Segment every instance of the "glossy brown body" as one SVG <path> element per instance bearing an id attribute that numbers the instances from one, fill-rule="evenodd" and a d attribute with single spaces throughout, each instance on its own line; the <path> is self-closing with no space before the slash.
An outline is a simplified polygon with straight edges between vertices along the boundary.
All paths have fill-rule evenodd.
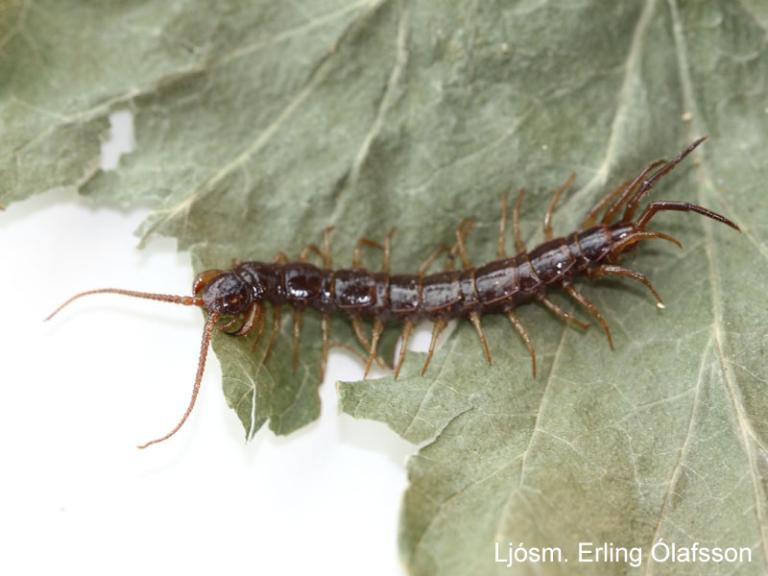
<path id="1" fill-rule="evenodd" d="M 605 260 L 614 245 L 632 231 L 632 225 L 619 223 L 611 226 L 601 225 L 541 244 L 530 252 L 494 261 L 479 267 L 424 275 L 392 275 L 384 273 L 373 273 L 363 269 L 324 270 L 305 262 L 274 264 L 245 261 L 223 275 L 231 275 L 232 284 L 239 284 L 238 280 L 251 291 L 247 300 L 268 302 L 275 305 L 289 305 L 295 308 L 312 308 L 327 314 L 344 313 L 353 316 L 383 319 L 401 319 L 466 317 L 475 312 L 482 314 L 506 311 L 531 301 L 556 286 L 560 286 Z M 221 292 L 231 293 L 231 286 L 226 286 Z M 217 294 L 211 294 L 213 302 Z"/>

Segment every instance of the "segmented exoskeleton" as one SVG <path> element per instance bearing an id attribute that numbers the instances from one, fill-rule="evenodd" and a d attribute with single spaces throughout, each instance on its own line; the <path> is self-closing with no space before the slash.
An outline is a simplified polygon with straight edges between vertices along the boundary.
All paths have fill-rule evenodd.
<path id="1" fill-rule="evenodd" d="M 654 216 L 661 211 L 695 212 L 739 230 L 730 219 L 695 204 L 672 201 L 652 201 L 635 220 L 640 201 L 660 180 L 705 140 L 701 138 L 682 151 L 675 159 L 653 161 L 638 176 L 607 193 L 587 214 L 579 230 L 564 237 L 553 238 L 552 215 L 563 193 L 573 184 L 573 175 L 552 195 L 543 220 L 545 242 L 528 252 L 521 238 L 518 221 L 524 191 L 520 190 L 511 215 L 516 256 L 507 257 L 505 247 L 508 202 L 503 197 L 497 253 L 499 259 L 479 267 L 472 266 L 464 244 L 473 222 L 466 220 L 457 227 L 455 245 L 439 247 L 414 274 L 390 275 L 390 246 L 394 228 L 381 244 L 365 238 L 357 242 L 351 269 L 333 270 L 330 247 L 330 229 L 325 230 L 323 247 L 308 245 L 297 262 L 290 262 L 282 253 L 271 263 L 242 261 L 229 270 L 211 270 L 200 273 L 194 283 L 192 296 L 158 294 L 111 288 L 92 290 L 76 294 L 51 314 L 49 319 L 76 298 L 99 293 L 110 293 L 201 307 L 208 312 L 192 395 L 183 417 L 168 434 L 144 444 L 140 448 L 166 440 L 181 428 L 194 407 L 204 369 L 210 340 L 215 326 L 232 336 L 246 336 L 256 331 L 258 341 L 263 332 L 267 303 L 271 306 L 273 322 L 265 353 L 266 362 L 280 332 L 282 306 L 293 307 L 293 363 L 297 366 L 302 316 L 306 307 L 320 311 L 323 348 L 321 374 L 324 370 L 330 346 L 330 315 L 343 314 L 350 318 L 356 335 L 367 353 L 366 376 L 373 362 L 381 362 L 377 355 L 378 342 L 386 321 L 402 322 L 402 341 L 393 374 L 398 378 L 415 322 L 425 318 L 433 321 L 432 337 L 422 373 L 427 372 L 439 335 L 451 318 L 467 318 L 475 327 L 488 363 L 492 357 L 481 324 L 481 315 L 495 313 L 505 314 L 529 350 L 534 378 L 536 374 L 536 356 L 530 336 L 513 311 L 519 306 L 537 301 L 565 321 L 584 328 L 588 326 L 550 300 L 547 292 L 556 288 L 564 291 L 594 317 L 606 334 L 610 347 L 614 348 L 608 323 L 597 307 L 573 287 L 573 280 L 581 275 L 594 280 L 608 276 L 621 276 L 640 282 L 651 291 L 659 307 L 664 307 L 659 294 L 645 275 L 618 265 L 622 256 L 643 240 L 662 239 L 681 245 L 673 236 L 646 228 Z M 361 253 L 364 245 L 383 249 L 383 271 L 374 273 L 362 268 Z M 446 253 L 460 258 L 462 269 L 427 274 L 436 259 Z M 362 317 L 374 320 L 371 338 L 365 336 L 361 322 Z M 322 268 L 307 262 L 311 253 L 321 257 Z"/>

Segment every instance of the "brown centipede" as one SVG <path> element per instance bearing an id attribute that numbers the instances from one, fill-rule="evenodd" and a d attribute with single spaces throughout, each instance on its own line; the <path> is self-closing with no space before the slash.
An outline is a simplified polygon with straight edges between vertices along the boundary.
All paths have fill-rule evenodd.
<path id="1" fill-rule="evenodd" d="M 351 269 L 333 270 L 330 247 L 330 229 L 326 229 L 322 248 L 311 243 L 302 253 L 298 261 L 290 262 L 282 252 L 273 262 L 239 262 L 228 270 L 210 270 L 200 273 L 194 281 L 191 296 L 168 295 L 113 288 L 90 290 L 74 295 L 55 310 L 47 319 L 78 298 L 92 294 L 107 293 L 200 307 L 208 313 L 191 398 L 183 416 L 170 432 L 138 447 L 143 448 L 169 439 L 184 425 L 194 406 L 203 374 L 210 341 L 215 328 L 238 338 L 255 332 L 258 341 L 264 330 L 267 303 L 272 307 L 272 327 L 265 353 L 266 362 L 280 332 L 282 306 L 293 307 L 293 361 L 295 369 L 299 356 L 299 340 L 304 310 L 309 307 L 321 313 L 322 345 L 321 377 L 325 367 L 330 346 L 330 315 L 339 313 L 350 317 L 356 336 L 367 353 L 365 376 L 378 357 L 377 348 L 386 321 L 402 322 L 401 346 L 393 371 L 397 379 L 404 361 L 407 345 L 416 321 L 425 318 L 433 321 L 432 337 L 422 372 L 427 372 L 439 335 L 451 318 L 469 319 L 476 330 L 487 362 L 492 362 L 489 346 L 481 324 L 481 315 L 505 314 L 529 351 L 534 379 L 536 375 L 536 354 L 529 334 L 514 312 L 516 307 L 536 301 L 565 321 L 583 328 L 589 327 L 549 299 L 547 292 L 558 287 L 585 309 L 605 331 L 610 347 L 614 347 L 608 323 L 598 308 L 574 287 L 573 280 L 581 276 L 592 280 L 610 276 L 627 277 L 644 285 L 662 308 L 662 299 L 646 275 L 617 265 L 623 256 L 644 240 L 661 239 L 681 246 L 680 242 L 666 233 L 646 229 L 658 211 L 694 212 L 739 230 L 738 226 L 726 217 L 698 205 L 675 201 L 653 201 L 635 218 L 641 201 L 657 183 L 706 139 L 699 138 L 671 160 L 656 160 L 637 175 L 606 194 L 588 211 L 579 229 L 565 237 L 553 238 L 552 215 L 564 192 L 573 184 L 574 174 L 554 193 L 543 218 L 544 242 L 528 252 L 520 234 L 519 215 L 524 193 L 521 189 L 512 210 L 512 232 L 517 255 L 508 258 L 505 243 L 508 206 L 503 197 L 497 252 L 498 260 L 474 268 L 466 252 L 465 241 L 473 222 L 465 219 L 456 229 L 456 243 L 451 247 L 443 246 L 434 251 L 415 274 L 390 274 L 390 246 L 394 229 L 389 232 L 382 244 L 363 238 L 356 245 Z M 382 271 L 373 273 L 362 267 L 362 250 L 365 245 L 383 250 Z M 443 254 L 458 256 L 463 268 L 428 274 L 429 267 Z M 360 321 L 364 318 L 374 320 L 370 340 L 366 337 Z M 322 260 L 321 268 L 307 261 L 312 253 Z"/>

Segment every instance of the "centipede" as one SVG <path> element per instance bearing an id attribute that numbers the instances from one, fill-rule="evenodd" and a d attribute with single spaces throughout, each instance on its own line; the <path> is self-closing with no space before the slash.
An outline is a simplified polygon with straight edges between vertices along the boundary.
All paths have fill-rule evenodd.
<path id="1" fill-rule="evenodd" d="M 697 204 L 666 200 L 649 202 L 636 217 L 643 199 L 668 174 L 707 139 L 702 136 L 670 160 L 661 159 L 650 163 L 635 177 L 625 181 L 602 196 L 586 214 L 576 232 L 555 238 L 551 218 L 564 193 L 574 184 L 574 173 L 552 195 L 543 218 L 544 242 L 529 251 L 522 238 L 519 220 L 525 191 L 521 188 L 512 207 L 511 226 L 516 255 L 507 256 L 508 200 L 502 196 L 496 260 L 474 267 L 466 250 L 466 239 L 475 222 L 469 218 L 458 223 L 454 243 L 441 245 L 430 254 L 414 274 L 390 274 L 390 256 L 394 227 L 381 243 L 364 237 L 354 247 L 351 269 L 333 268 L 330 241 L 332 228 L 325 229 L 321 245 L 309 244 L 293 262 L 282 251 L 270 262 L 253 261 L 235 262 L 231 268 L 202 271 L 194 280 L 191 295 L 162 294 L 117 288 L 102 288 L 76 293 L 45 318 L 49 320 L 75 300 L 97 294 L 111 294 L 198 307 L 207 313 L 190 401 L 179 421 L 169 432 L 137 447 L 142 449 L 168 440 L 184 426 L 194 408 L 203 376 L 209 347 L 215 329 L 237 339 L 255 334 L 254 348 L 265 333 L 265 319 L 271 309 L 271 329 L 263 356 L 266 363 L 281 331 L 282 310 L 292 308 L 292 359 L 294 371 L 298 365 L 303 314 L 310 308 L 321 316 L 322 350 L 320 373 L 321 382 L 331 346 L 330 329 L 333 314 L 347 317 L 364 352 L 366 378 L 373 364 L 387 365 L 376 352 L 386 324 L 401 325 L 400 347 L 392 371 L 397 380 L 405 361 L 408 342 L 418 321 L 432 320 L 431 341 L 420 374 L 425 375 L 433 357 L 439 336 L 452 319 L 468 320 L 474 327 L 487 363 L 493 360 L 481 320 L 487 314 L 505 315 L 530 355 L 532 376 L 536 379 L 536 354 L 531 337 L 514 310 L 526 304 L 539 304 L 568 324 L 584 330 L 590 326 L 549 298 L 556 289 L 564 292 L 603 329 L 611 350 L 615 347 L 608 322 L 596 305 L 575 288 L 574 281 L 583 278 L 593 281 L 609 277 L 627 278 L 643 285 L 651 293 L 658 307 L 665 307 L 659 293 L 646 275 L 620 265 L 620 261 L 646 240 L 664 240 L 682 248 L 682 244 L 671 235 L 647 227 L 660 211 L 693 212 L 741 231 L 732 220 Z M 364 248 L 380 249 L 384 257 L 380 272 L 371 272 L 362 265 Z M 445 255 L 446 263 L 444 271 L 429 273 L 435 262 Z M 369 339 L 363 322 L 373 322 Z"/>

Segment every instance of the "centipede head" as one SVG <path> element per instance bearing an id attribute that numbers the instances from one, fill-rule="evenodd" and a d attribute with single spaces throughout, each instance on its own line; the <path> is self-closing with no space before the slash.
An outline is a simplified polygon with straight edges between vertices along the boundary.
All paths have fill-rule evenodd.
<path id="1" fill-rule="evenodd" d="M 246 312 L 253 303 L 253 291 L 241 277 L 233 271 L 209 270 L 199 274 L 193 284 L 193 291 L 196 297 L 202 298 L 202 307 L 210 313 L 216 313 L 222 316 L 235 316 Z"/>

